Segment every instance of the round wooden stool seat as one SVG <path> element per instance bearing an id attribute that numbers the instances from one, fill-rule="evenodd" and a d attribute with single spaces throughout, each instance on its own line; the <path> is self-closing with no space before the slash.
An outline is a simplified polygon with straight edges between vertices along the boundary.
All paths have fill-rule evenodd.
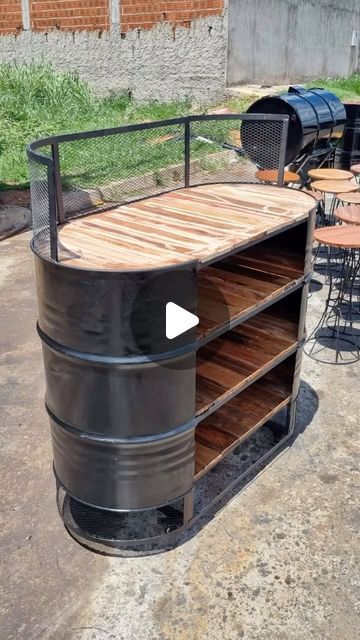
<path id="1" fill-rule="evenodd" d="M 320 243 L 328 246 L 346 249 L 360 249 L 360 226 L 356 226 L 348 225 L 344 226 L 336 225 L 337 226 L 319 228 L 314 231 L 314 239 Z"/>
<path id="2" fill-rule="evenodd" d="M 349 171 L 339 169 L 329 168 L 320 168 L 318 169 L 312 169 L 308 171 L 308 176 L 315 180 L 349 180 L 353 178 L 353 174 Z"/>
<path id="3" fill-rule="evenodd" d="M 308 195 L 312 196 L 317 202 L 321 202 L 322 200 L 322 196 L 320 192 L 313 191 L 310 189 L 301 189 L 302 193 L 306 193 Z"/>
<path id="4" fill-rule="evenodd" d="M 360 164 L 354 164 L 356 165 L 352 165 L 351 168 L 352 173 L 356 175 L 360 175 Z"/>
<path id="5" fill-rule="evenodd" d="M 271 183 L 276 183 L 278 178 L 278 170 L 267 170 L 263 169 L 265 170 L 260 170 L 255 173 L 255 177 L 262 182 Z M 295 183 L 299 182 L 300 178 L 298 174 L 289 171 L 285 171 L 283 180 L 284 184 Z"/>
<path id="6" fill-rule="evenodd" d="M 314 190 L 329 194 L 336 195 L 343 193 L 354 192 L 358 190 L 359 186 L 357 183 L 352 183 L 340 180 L 320 180 L 312 182 L 311 186 Z"/>
<path id="7" fill-rule="evenodd" d="M 349 205 L 351 206 L 339 207 L 337 208 L 335 214 L 335 218 L 347 224 L 360 225 L 360 205 Z"/>
<path id="8" fill-rule="evenodd" d="M 338 198 L 339 200 L 349 204 L 360 204 L 360 191 L 356 191 L 358 192 L 342 193 L 338 193 Z"/>

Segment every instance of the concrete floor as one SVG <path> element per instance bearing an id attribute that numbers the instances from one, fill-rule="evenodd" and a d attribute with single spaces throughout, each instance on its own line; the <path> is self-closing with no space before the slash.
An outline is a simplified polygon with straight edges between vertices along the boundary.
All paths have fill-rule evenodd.
<path id="1" fill-rule="evenodd" d="M 310 640 L 356 640 L 359 636 L 359 517 L 357 501 L 359 486 L 359 364 L 338 367 L 318 364 L 304 356 L 302 375 L 304 381 L 297 423 L 303 426 L 293 443 L 196 535 L 174 550 L 154 556 L 120 559 L 95 555 L 75 543 L 64 530 L 56 509 L 47 416 L 43 407 L 44 381 L 40 344 L 35 331 L 36 306 L 32 260 L 28 246 L 29 232 L 0 243 L 1 309 L 1 461 L 1 640 L 209 640 Z M 318 316 L 324 296 L 324 289 L 310 297 L 309 324 Z"/>

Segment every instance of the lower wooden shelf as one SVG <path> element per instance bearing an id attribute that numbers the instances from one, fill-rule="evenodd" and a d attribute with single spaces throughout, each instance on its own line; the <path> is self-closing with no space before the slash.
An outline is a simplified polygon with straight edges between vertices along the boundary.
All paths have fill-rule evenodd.
<path id="1" fill-rule="evenodd" d="M 285 304 L 277 303 L 249 320 L 203 347 L 198 351 L 197 368 L 197 383 L 196 402 L 197 416 L 204 418 L 258 379 L 296 350 L 298 345 L 298 311 L 293 309 L 290 311 Z"/>
<path id="2" fill-rule="evenodd" d="M 235 448 L 283 408 L 290 403 L 292 395 L 292 383 L 294 367 L 294 357 L 292 357 L 243 391 L 235 398 L 213 413 L 196 427 L 195 436 L 195 477 L 198 478 L 219 462 Z"/>

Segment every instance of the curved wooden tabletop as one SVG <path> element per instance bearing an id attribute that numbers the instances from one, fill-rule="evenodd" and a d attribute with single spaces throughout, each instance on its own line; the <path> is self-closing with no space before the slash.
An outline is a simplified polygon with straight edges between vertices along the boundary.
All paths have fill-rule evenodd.
<path id="1" fill-rule="evenodd" d="M 73 220 L 59 228 L 60 262 L 81 268 L 106 269 L 139 269 L 156 268 L 184 263 L 191 260 L 207 263 L 217 257 L 258 240 L 297 221 L 305 220 L 316 205 L 314 199 L 298 190 L 255 184 L 214 184 L 182 189 L 115 208 L 111 210 Z M 61 248 L 77 253 L 79 257 L 69 257 Z"/>
<path id="2" fill-rule="evenodd" d="M 270 170 L 262 169 L 255 172 L 255 177 L 259 180 L 263 182 L 270 183 L 276 183 L 278 178 L 278 170 Z M 300 179 L 299 175 L 293 172 L 285 170 L 283 180 L 284 184 L 293 183 L 297 183 Z"/>
<path id="3" fill-rule="evenodd" d="M 320 168 L 318 169 L 312 169 L 308 171 L 308 176 L 316 180 L 349 180 L 353 178 L 353 174 L 349 171 L 339 169 L 331 168 Z"/>
<path id="4" fill-rule="evenodd" d="M 360 225 L 360 205 L 350 205 L 343 207 L 338 207 L 335 211 L 335 218 L 347 224 Z"/>
<path id="5" fill-rule="evenodd" d="M 358 190 L 359 186 L 356 182 L 352 183 L 340 180 L 319 180 L 311 183 L 311 188 L 320 192 L 325 193 L 332 194 L 345 193 Z"/>
<path id="6" fill-rule="evenodd" d="M 360 249 L 360 226 L 344 225 L 336 225 L 334 226 L 319 228 L 314 231 L 314 239 L 321 243 L 332 247 L 354 249 Z"/>
<path id="7" fill-rule="evenodd" d="M 360 204 L 360 191 L 356 191 L 358 192 L 341 193 L 337 194 L 338 199 L 341 201 L 351 204 Z"/>
<path id="8" fill-rule="evenodd" d="M 352 174 L 359 175 L 360 173 L 360 164 L 355 164 L 351 166 L 351 171 L 354 173 Z"/>

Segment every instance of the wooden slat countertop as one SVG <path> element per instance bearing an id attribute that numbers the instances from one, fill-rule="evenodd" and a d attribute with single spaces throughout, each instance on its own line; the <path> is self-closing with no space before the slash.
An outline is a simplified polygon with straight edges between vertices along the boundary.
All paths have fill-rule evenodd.
<path id="1" fill-rule="evenodd" d="M 80 257 L 68 257 L 64 251 L 60 251 L 60 261 L 73 266 L 92 269 L 125 270 L 163 267 L 195 260 L 205 263 L 218 256 L 237 249 L 255 240 L 259 240 L 293 222 L 305 220 L 316 204 L 312 197 L 297 190 L 254 184 L 213 184 L 182 189 L 126 205 L 104 212 L 75 219 L 59 228 L 59 239 L 62 247 L 76 253 Z"/>

